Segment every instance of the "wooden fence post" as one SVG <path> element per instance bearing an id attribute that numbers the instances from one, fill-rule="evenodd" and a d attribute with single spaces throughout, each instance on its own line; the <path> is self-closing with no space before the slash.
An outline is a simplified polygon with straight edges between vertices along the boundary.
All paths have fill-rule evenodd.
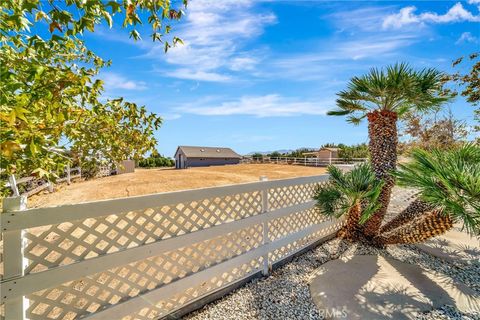
<path id="1" fill-rule="evenodd" d="M 70 185 L 71 181 L 71 171 L 70 166 L 68 163 L 66 168 L 67 172 L 67 184 Z"/>
<path id="2" fill-rule="evenodd" d="M 48 190 L 51 194 L 54 190 L 54 186 L 52 182 L 50 181 L 47 182 L 48 186 Z"/>
<path id="3" fill-rule="evenodd" d="M 24 257 L 23 230 L 14 230 L 3 232 L 3 241 L 4 251 L 3 255 L 4 265 L 4 279 L 8 279 L 25 275 L 24 274 L 24 270 L 28 262 Z M 22 296 L 6 301 L 4 306 L 5 310 L 5 319 L 20 320 L 26 319 L 27 300 Z M 26 196 L 18 196 L 14 197 L 8 197 L 3 199 L 3 203 L 2 224 L 6 222 L 8 223 L 8 216 L 13 212 L 26 210 L 27 200 Z"/>
<path id="4" fill-rule="evenodd" d="M 266 189 L 262 189 L 262 214 L 267 214 L 268 210 L 268 190 Z M 270 267 L 268 253 L 267 251 L 263 257 L 263 267 L 262 274 L 266 277 L 269 273 Z M 263 238 L 262 244 L 266 246 L 269 242 L 268 233 L 269 229 L 268 225 L 268 221 L 264 221 L 263 224 L 263 235 L 262 240 Z M 259 181 L 268 181 L 268 178 L 265 176 L 261 176 Z"/>
<path id="5" fill-rule="evenodd" d="M 16 197 L 20 196 L 15 176 L 13 174 L 9 176 L 9 180 L 10 188 L 11 188 L 13 192 L 13 196 Z"/>

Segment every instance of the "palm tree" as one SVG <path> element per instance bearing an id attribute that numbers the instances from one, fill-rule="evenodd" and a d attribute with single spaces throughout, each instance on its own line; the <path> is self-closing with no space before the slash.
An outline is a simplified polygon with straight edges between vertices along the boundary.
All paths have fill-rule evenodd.
<path id="1" fill-rule="evenodd" d="M 329 184 L 317 186 L 314 197 L 321 212 L 325 215 L 339 217 L 343 215 L 347 216 L 345 225 L 339 232 L 339 236 L 350 240 L 359 241 L 363 240 L 382 247 L 389 244 L 417 243 L 442 234 L 452 228 L 455 222 L 462 222 L 467 231 L 474 235 L 480 236 L 480 146 L 471 144 L 467 144 L 456 150 L 446 151 L 437 150 L 427 151 L 419 149 L 412 151 L 412 160 L 405 164 L 400 164 L 399 169 L 393 173 L 399 185 L 414 188 L 419 191 L 418 199 L 414 201 L 396 217 L 384 225 L 373 239 L 367 238 L 360 226 L 380 207 L 379 198 L 384 183 L 377 179 L 369 164 L 364 164 L 347 173 L 343 173 L 335 167 L 329 167 L 330 179 Z"/>
<path id="2" fill-rule="evenodd" d="M 378 198 L 382 188 L 383 182 L 376 178 L 369 164 L 364 163 L 355 168 L 351 172 L 344 173 L 339 169 L 334 166 L 328 166 L 328 172 L 330 175 L 329 183 L 317 186 L 314 197 L 317 202 L 317 207 L 324 215 L 339 217 L 343 215 L 347 216 L 345 225 L 339 232 L 339 236 L 351 240 L 362 240 L 362 234 L 360 225 L 370 217 L 378 208 Z"/>
<path id="3" fill-rule="evenodd" d="M 419 190 L 419 199 L 381 229 L 381 233 L 377 237 L 376 242 L 384 244 L 407 243 L 421 242 L 429 238 L 443 233 L 451 228 L 456 221 L 462 222 L 468 232 L 475 235 L 480 235 L 480 146 L 472 144 L 467 144 L 456 150 L 444 151 L 436 149 L 430 152 L 418 149 L 412 152 L 412 161 L 406 164 L 399 165 L 399 170 L 394 173 L 399 185 L 412 187 Z"/>
<path id="4" fill-rule="evenodd" d="M 348 84 L 347 90 L 339 92 L 337 102 L 338 110 L 330 111 L 328 115 L 348 116 L 347 121 L 354 124 L 359 124 L 363 118 L 368 118 L 369 148 L 372 167 L 376 177 L 384 181 L 383 189 L 380 195 L 380 207 L 364 226 L 363 231 L 368 237 L 373 238 L 378 233 L 389 203 L 394 180 L 390 172 L 396 168 L 397 158 L 397 120 L 409 111 L 415 110 L 424 112 L 436 108 L 449 99 L 441 94 L 443 74 L 435 69 L 426 69 L 419 71 L 414 70 L 405 63 L 390 66 L 385 69 L 371 69 L 367 75 L 360 77 L 353 77 Z"/>

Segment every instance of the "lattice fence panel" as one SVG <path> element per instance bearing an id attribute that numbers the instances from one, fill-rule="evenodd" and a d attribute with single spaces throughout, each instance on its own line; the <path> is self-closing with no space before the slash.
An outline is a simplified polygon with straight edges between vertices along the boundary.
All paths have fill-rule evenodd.
<path id="1" fill-rule="evenodd" d="M 287 216 L 276 219 L 270 221 L 268 227 L 269 232 L 268 235 L 270 241 L 275 241 L 275 240 L 296 232 L 306 228 L 314 224 L 318 224 L 326 220 L 326 217 L 321 214 L 316 208 L 313 208 L 308 210 L 297 212 Z"/>
<path id="2" fill-rule="evenodd" d="M 402 188 L 397 186 L 393 188 L 391 197 L 386 216 L 383 222 L 384 224 L 396 216 L 402 211 L 413 201 L 417 198 L 418 194 L 418 190 L 410 188 Z"/>
<path id="3" fill-rule="evenodd" d="M 317 183 L 311 183 L 309 184 L 305 184 L 274 188 L 270 189 L 268 193 L 268 197 L 269 210 L 271 210 L 290 206 L 312 200 L 316 186 L 319 184 Z"/>
<path id="4" fill-rule="evenodd" d="M 178 294 L 167 300 L 158 301 L 150 307 L 141 310 L 121 319 L 124 320 L 139 320 L 156 319 L 167 314 L 191 301 L 199 298 L 215 290 L 232 283 L 260 269 L 262 265 L 262 258 L 252 259 L 249 263 L 238 266 L 230 271 L 211 278 L 210 280 L 199 285 L 189 288 L 185 292 Z"/>
<path id="5" fill-rule="evenodd" d="M 58 287 L 43 290 L 28 296 L 30 306 L 27 311 L 28 317 L 33 320 L 38 319 L 72 319 L 80 317 L 89 313 L 101 310 L 124 299 L 130 298 L 164 285 L 258 247 L 262 242 L 263 230 L 261 225 L 256 225 L 232 233 L 188 246 L 168 253 L 104 271 L 78 280 L 65 283 Z"/>
<path id="6" fill-rule="evenodd" d="M 340 229 L 343 224 L 342 220 L 335 223 L 325 228 L 320 230 L 300 239 L 278 249 L 273 251 L 274 252 L 269 253 L 269 262 L 274 263 L 280 261 L 284 258 L 295 252 L 303 247 L 308 245 L 326 236 L 334 233 Z"/>
<path id="7" fill-rule="evenodd" d="M 110 176 L 112 172 L 112 166 L 110 165 L 101 165 L 99 169 L 95 176 L 96 178 L 107 177 L 105 176 Z"/>
<path id="8" fill-rule="evenodd" d="M 258 190 L 254 192 L 245 193 L 190 202 L 138 211 L 112 215 L 53 225 L 28 229 L 26 233 L 27 245 L 25 249 L 25 257 L 30 261 L 24 273 L 38 272 L 58 266 L 66 265 L 108 253 L 139 246 L 163 239 L 196 231 L 261 213 L 261 194 Z"/>

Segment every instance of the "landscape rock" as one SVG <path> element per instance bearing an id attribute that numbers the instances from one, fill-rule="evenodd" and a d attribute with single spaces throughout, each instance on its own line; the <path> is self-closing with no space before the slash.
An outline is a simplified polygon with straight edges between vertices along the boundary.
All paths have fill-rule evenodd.
<path id="1" fill-rule="evenodd" d="M 326 318 L 337 319 L 345 318 L 350 319 L 411 319 L 422 313 L 448 305 L 453 306 L 461 312 L 467 313 L 480 312 L 480 295 L 465 285 L 454 281 L 450 278 L 439 273 L 425 270 L 416 265 L 401 262 L 392 258 L 375 255 L 358 255 L 330 261 L 322 265 L 317 275 L 310 285 L 310 290 L 313 300 L 321 312 Z"/>

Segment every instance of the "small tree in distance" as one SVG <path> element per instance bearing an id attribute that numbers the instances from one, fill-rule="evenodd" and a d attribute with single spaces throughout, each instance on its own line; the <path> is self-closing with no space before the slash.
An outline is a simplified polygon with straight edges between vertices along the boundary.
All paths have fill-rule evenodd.
<path id="1" fill-rule="evenodd" d="M 473 128 L 475 132 L 480 133 L 480 58 L 480 52 L 476 52 L 469 55 L 467 60 L 463 56 L 452 63 L 453 67 L 459 68 L 464 65 L 466 60 L 470 61 L 472 64 L 468 72 L 461 72 L 460 70 L 453 74 L 445 77 L 446 82 L 452 81 L 460 87 L 460 95 L 466 98 L 466 101 L 476 107 L 474 110 L 474 119 L 476 123 Z M 447 93 L 453 93 L 454 96 L 458 94 L 457 90 L 447 90 Z M 477 137 L 477 142 L 480 142 L 480 134 Z"/>
<path id="2" fill-rule="evenodd" d="M 267 155 L 270 157 L 274 158 L 278 158 L 282 156 L 282 154 L 281 154 L 277 151 L 275 151 Z"/>
<path id="3" fill-rule="evenodd" d="M 259 160 L 263 158 L 264 155 L 261 153 L 257 152 L 253 154 L 252 153 L 252 158 L 255 160 Z"/>

